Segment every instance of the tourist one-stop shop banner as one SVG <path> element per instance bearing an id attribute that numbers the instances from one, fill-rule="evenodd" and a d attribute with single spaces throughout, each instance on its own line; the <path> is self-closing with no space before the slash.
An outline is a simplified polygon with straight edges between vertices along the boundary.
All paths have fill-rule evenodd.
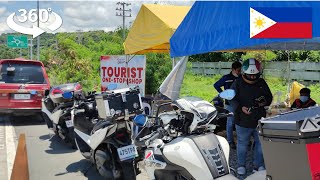
<path id="1" fill-rule="evenodd" d="M 129 87 L 134 87 L 138 85 L 141 93 L 144 97 L 145 85 L 146 63 L 146 55 L 138 55 L 127 57 L 128 64 L 126 61 L 126 56 L 122 55 L 104 55 L 106 56 L 101 56 L 100 60 L 101 88 L 102 91 L 118 89 Z"/>

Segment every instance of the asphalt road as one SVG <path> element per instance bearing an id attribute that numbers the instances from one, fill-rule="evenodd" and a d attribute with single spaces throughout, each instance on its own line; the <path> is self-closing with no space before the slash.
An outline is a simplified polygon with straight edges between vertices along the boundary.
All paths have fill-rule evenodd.
<path id="1" fill-rule="evenodd" d="M 10 117 L 10 122 L 14 128 L 13 132 L 10 136 L 14 137 L 16 143 L 20 134 L 23 133 L 26 135 L 26 139 L 28 159 L 30 180 L 66 180 L 75 179 L 79 180 L 90 179 L 98 180 L 103 178 L 99 175 L 94 166 L 91 166 L 91 163 L 83 158 L 81 154 L 77 150 L 73 150 L 68 144 L 66 144 L 51 132 L 43 122 L 41 122 L 39 118 L 33 117 Z M 5 121 L 0 119 L 0 177 L 7 177 L 8 172 L 11 173 L 10 167 L 6 166 L 12 162 L 13 162 L 14 156 L 10 158 L 7 157 L 8 149 L 3 141 L 4 137 L 4 133 Z M 138 176 L 137 180 L 147 180 L 146 176 L 142 174 Z M 7 149 L 7 153 L 3 152 Z M 3 153 L 5 156 L 2 156 Z M 2 178 L 7 179 L 9 178 Z"/>

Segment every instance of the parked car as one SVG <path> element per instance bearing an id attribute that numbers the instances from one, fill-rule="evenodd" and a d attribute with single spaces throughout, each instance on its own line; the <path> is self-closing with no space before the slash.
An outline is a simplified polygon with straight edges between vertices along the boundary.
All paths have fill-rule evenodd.
<path id="1" fill-rule="evenodd" d="M 50 83 L 46 71 L 42 62 L 34 60 L 16 59 L 1 59 L 0 62 L 0 113 L 20 115 L 32 115 L 37 113 L 41 114 L 41 102 L 42 98 L 45 94 L 45 90 L 50 89 Z"/>

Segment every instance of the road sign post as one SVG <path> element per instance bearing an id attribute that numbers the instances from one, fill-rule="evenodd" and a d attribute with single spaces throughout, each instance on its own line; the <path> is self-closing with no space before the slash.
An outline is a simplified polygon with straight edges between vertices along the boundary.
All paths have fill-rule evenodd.
<path id="1" fill-rule="evenodd" d="M 7 46 L 10 48 L 28 48 L 28 37 L 26 36 L 20 36 L 8 35 L 7 38 Z"/>

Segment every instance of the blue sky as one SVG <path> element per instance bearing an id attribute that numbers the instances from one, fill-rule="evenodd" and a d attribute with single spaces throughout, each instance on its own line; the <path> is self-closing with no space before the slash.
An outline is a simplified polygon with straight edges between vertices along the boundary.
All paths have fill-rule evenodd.
<path id="1" fill-rule="evenodd" d="M 122 17 L 115 16 L 117 7 L 116 2 L 118 1 L 112 1 L 107 1 L 40 1 L 40 8 L 43 9 L 51 8 L 54 12 L 61 16 L 63 23 L 61 27 L 56 32 L 73 32 L 79 30 L 83 31 L 96 30 L 101 30 L 108 31 L 113 30 L 118 27 L 122 25 Z M 36 1 L 7 1 L 9 2 L 0 1 L 0 33 L 13 32 L 6 24 L 6 18 L 15 11 L 17 15 L 19 9 L 25 9 L 28 11 L 31 9 L 36 9 L 37 5 Z M 164 1 L 149 0 L 145 1 L 128 1 L 132 4 L 129 6 L 132 10 L 132 17 L 126 19 L 126 26 L 130 25 L 134 20 L 140 8 L 142 3 L 156 3 L 178 5 L 191 5 L 194 3 L 191 1 Z M 20 25 L 27 27 L 32 26 L 32 22 L 27 22 Z M 48 24 L 55 20 L 53 18 L 49 18 Z M 46 24 L 40 24 L 40 27 L 46 26 Z"/>

